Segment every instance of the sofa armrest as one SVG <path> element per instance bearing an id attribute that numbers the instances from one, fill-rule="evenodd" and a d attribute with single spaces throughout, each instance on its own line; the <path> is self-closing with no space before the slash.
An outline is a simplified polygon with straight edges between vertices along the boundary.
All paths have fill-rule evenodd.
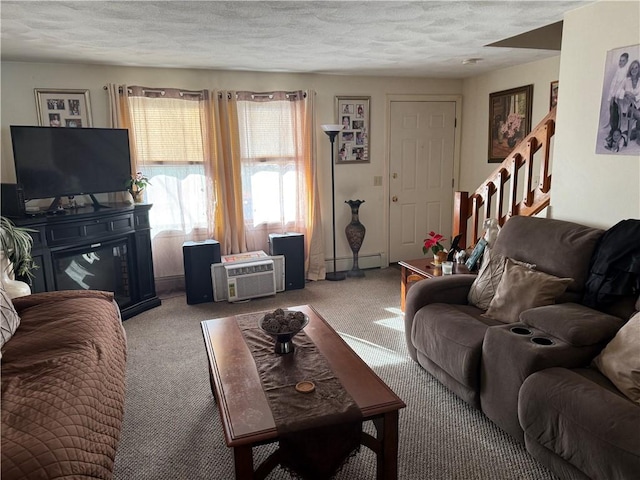
<path id="1" fill-rule="evenodd" d="M 571 464 L 591 479 L 636 478 L 640 467 L 640 406 L 614 392 L 614 387 L 608 389 L 579 374 L 580 370 L 572 370 L 561 368 L 551 368 L 533 374 L 525 380 L 519 392 L 518 412 L 520 423 L 525 433 L 527 444 L 534 442 Z"/>
<path id="2" fill-rule="evenodd" d="M 521 322 L 527 325 L 538 329 L 573 346 L 579 347 L 595 345 L 608 342 L 616 333 L 624 323 L 622 319 L 576 303 L 564 303 L 539 307 L 527 310 L 521 313 L 520 318 Z"/>
<path id="3" fill-rule="evenodd" d="M 472 274 L 456 274 L 431 278 L 419 281 L 413 284 L 409 290 L 406 298 L 404 319 L 406 340 L 411 356 L 415 359 L 415 352 L 410 350 L 412 347 L 411 336 L 413 321 L 416 313 L 423 307 L 429 304 L 437 303 L 458 304 L 467 304 L 467 296 L 471 286 L 476 276 Z"/>

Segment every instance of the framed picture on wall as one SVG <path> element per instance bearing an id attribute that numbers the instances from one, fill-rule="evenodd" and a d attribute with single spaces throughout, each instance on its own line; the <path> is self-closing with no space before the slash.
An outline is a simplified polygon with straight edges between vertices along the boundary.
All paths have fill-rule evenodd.
<path id="1" fill-rule="evenodd" d="M 35 88 L 36 105 L 39 124 L 41 126 L 76 128 L 92 127 L 91 109 L 89 95 L 89 90 L 55 89 L 45 89 Z"/>
<path id="2" fill-rule="evenodd" d="M 531 129 L 533 85 L 525 86 L 490 94 L 489 116 L 488 163 L 501 163 L 517 144 L 529 134 Z"/>
<path id="3" fill-rule="evenodd" d="M 619 155 L 630 155 L 635 156 L 640 154 L 640 103 L 639 99 L 640 85 L 640 44 L 608 50 L 606 57 L 603 80 L 599 120 L 596 141 L 596 154 Z"/>
<path id="4" fill-rule="evenodd" d="M 344 128 L 335 139 L 338 145 L 338 155 L 336 158 L 336 164 L 362 163 L 370 163 L 369 152 L 370 110 L 370 96 L 363 97 L 359 96 L 351 97 L 336 96 L 336 101 L 337 123 L 342 124 Z"/>
<path id="5" fill-rule="evenodd" d="M 559 82 L 557 81 L 552 81 L 550 84 L 550 110 L 554 108 L 557 104 L 558 100 L 558 92 Z"/>

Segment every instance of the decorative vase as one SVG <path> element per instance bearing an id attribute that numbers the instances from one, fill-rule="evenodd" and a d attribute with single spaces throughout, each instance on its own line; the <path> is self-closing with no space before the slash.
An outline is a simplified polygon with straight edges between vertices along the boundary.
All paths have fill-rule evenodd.
<path id="1" fill-rule="evenodd" d="M 517 139 L 514 137 L 508 137 L 507 139 L 507 143 L 510 148 L 514 148 L 517 142 Z"/>
<path id="2" fill-rule="evenodd" d="M 358 265 L 358 253 L 361 247 L 366 231 L 366 229 L 359 220 L 359 208 L 361 204 L 366 202 L 363 200 L 350 200 L 345 201 L 351 208 L 352 217 L 350 223 L 346 226 L 345 231 L 346 237 L 353 254 L 353 265 L 350 271 L 347 272 L 347 276 L 352 277 L 364 277 L 365 275 Z"/>
<path id="3" fill-rule="evenodd" d="M 130 190 L 129 192 L 131 195 L 133 199 L 134 203 L 144 203 L 143 190 L 138 190 L 134 191 Z"/>
<path id="4" fill-rule="evenodd" d="M 434 256 L 434 258 L 433 262 L 436 266 L 440 266 L 443 262 L 447 260 L 447 252 L 446 252 L 442 250 L 437 252 Z"/>
<path id="5" fill-rule="evenodd" d="M 11 299 L 32 294 L 28 284 L 24 282 L 15 280 L 13 277 L 12 266 L 8 258 L 3 251 L 0 251 L 0 280 L 7 294 Z"/>

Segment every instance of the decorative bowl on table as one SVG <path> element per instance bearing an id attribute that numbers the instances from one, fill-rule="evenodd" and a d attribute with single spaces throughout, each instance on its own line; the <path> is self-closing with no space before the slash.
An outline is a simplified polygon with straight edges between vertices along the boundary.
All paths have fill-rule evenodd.
<path id="1" fill-rule="evenodd" d="M 287 354 L 293 352 L 294 346 L 292 341 L 293 337 L 307 325 L 309 321 L 309 317 L 301 311 L 277 309 L 273 312 L 268 313 L 259 320 L 259 326 L 263 331 L 271 336 L 275 339 L 275 344 L 274 351 L 278 354 Z"/>

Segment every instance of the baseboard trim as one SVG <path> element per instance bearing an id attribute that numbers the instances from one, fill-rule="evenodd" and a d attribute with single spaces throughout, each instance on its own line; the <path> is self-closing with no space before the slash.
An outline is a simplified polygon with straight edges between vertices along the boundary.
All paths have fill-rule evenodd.
<path id="1" fill-rule="evenodd" d="M 387 267 L 388 265 L 386 254 L 382 253 L 379 253 L 363 255 L 359 255 L 358 259 L 359 269 L 382 268 Z M 338 257 L 336 260 L 336 267 L 338 271 L 346 271 L 351 269 L 353 264 L 353 256 L 347 257 Z M 330 260 L 325 260 L 325 267 L 327 272 L 333 272 L 333 259 Z"/>

